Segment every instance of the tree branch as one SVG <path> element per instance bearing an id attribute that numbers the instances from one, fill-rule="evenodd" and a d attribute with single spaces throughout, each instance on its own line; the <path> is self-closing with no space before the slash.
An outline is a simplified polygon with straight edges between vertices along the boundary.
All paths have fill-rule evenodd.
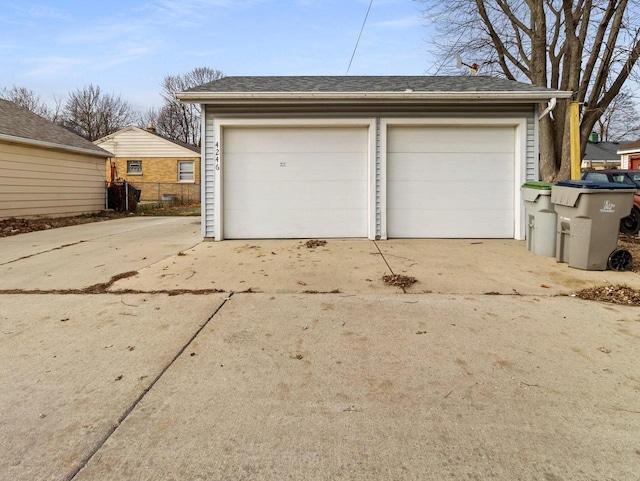
<path id="1" fill-rule="evenodd" d="M 589 58 L 586 63 L 583 72 L 582 81 L 580 87 L 580 91 L 583 97 L 578 100 L 584 100 L 590 82 L 592 78 L 595 67 L 600 56 L 603 44 L 603 40 L 612 17 L 616 9 L 617 0 L 609 0 L 607 7 L 599 24 L 595 34 L 594 41 Z"/>
<path id="2" fill-rule="evenodd" d="M 515 80 L 515 79 L 508 66 L 506 60 L 507 59 L 526 75 L 529 77 L 530 73 L 529 69 L 510 53 L 496 31 L 485 7 L 485 0 L 475 0 L 481 19 L 491 38 L 498 57 L 499 63 L 508 79 Z"/>

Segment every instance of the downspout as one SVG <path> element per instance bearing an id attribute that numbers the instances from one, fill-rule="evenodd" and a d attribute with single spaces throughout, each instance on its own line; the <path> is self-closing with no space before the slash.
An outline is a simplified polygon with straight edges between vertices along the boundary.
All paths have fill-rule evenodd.
<path id="1" fill-rule="evenodd" d="M 548 104 L 548 106 L 542 113 L 539 117 L 539 121 L 541 120 L 552 112 L 556 106 L 557 102 L 557 98 L 551 98 Z"/>

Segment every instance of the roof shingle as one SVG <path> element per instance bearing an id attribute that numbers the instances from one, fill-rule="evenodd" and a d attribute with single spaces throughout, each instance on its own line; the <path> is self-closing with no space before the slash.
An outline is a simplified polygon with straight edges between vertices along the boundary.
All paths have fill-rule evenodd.
<path id="1" fill-rule="evenodd" d="M 621 151 L 640 150 L 640 140 L 636 140 L 638 141 L 633 141 L 622 145 L 618 150 Z"/>
<path id="2" fill-rule="evenodd" d="M 80 149 L 86 151 L 93 151 L 97 155 L 111 156 L 111 154 L 84 138 L 10 101 L 0 99 L 0 135 L 31 141 L 53 144 L 63 149 Z"/>
<path id="3" fill-rule="evenodd" d="M 187 90 L 187 92 L 264 92 L 355 92 L 456 92 L 546 92 L 551 89 L 503 79 L 485 76 L 229 76 Z"/>
<path id="4" fill-rule="evenodd" d="M 608 142 L 604 141 L 599 143 L 587 142 L 585 156 L 583 160 L 590 161 L 607 160 L 616 161 L 620 161 L 620 156 L 617 152 L 621 145 L 617 142 Z"/>

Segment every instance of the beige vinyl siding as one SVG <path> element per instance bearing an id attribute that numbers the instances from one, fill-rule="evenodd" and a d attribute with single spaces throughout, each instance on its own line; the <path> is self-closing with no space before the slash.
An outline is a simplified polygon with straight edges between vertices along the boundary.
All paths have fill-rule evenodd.
<path id="1" fill-rule="evenodd" d="M 15 217 L 52 216 L 75 215 L 103 210 L 105 206 L 105 158 L 101 157 L 8 143 L 0 142 L 0 218 Z"/>
<path id="2" fill-rule="evenodd" d="M 136 159 L 148 157 L 161 158 L 174 158 L 193 157 L 198 154 L 193 151 L 183 147 L 172 142 L 142 130 L 136 129 L 122 131 L 101 142 L 94 142 L 100 147 L 114 154 L 115 158 L 123 158 Z"/>

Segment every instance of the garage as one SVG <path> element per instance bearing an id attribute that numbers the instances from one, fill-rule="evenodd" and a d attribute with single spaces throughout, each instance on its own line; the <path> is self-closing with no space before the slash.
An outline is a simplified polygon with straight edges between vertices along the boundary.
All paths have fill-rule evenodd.
<path id="1" fill-rule="evenodd" d="M 429 125 L 395 126 L 389 125 L 387 132 L 387 235 L 393 238 L 514 238 L 514 185 L 516 160 L 515 143 L 515 127 L 507 125 Z"/>
<path id="2" fill-rule="evenodd" d="M 222 78 L 177 94 L 182 102 L 200 104 L 203 114 L 203 198 L 202 236 L 217 241 L 226 239 L 342 237 L 382 240 L 390 238 L 492 238 L 525 239 L 524 210 L 519 188 L 526 181 L 539 179 L 538 123 L 557 99 L 569 99 L 573 93 L 487 76 L 234 76 Z"/>
<path id="3" fill-rule="evenodd" d="M 246 127 L 238 126 L 222 128 L 223 181 L 223 221 L 224 237 L 228 239 L 246 238 L 368 237 L 368 126 L 262 126 Z"/>

